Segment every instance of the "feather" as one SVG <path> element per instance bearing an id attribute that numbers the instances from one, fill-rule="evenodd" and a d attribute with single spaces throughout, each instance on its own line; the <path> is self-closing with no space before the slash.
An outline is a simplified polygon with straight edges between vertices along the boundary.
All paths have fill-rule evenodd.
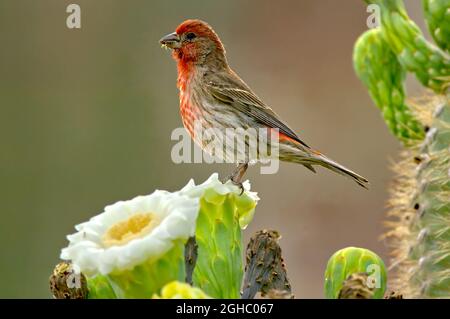
<path id="1" fill-rule="evenodd" d="M 285 123 L 284 123 L 272 109 L 262 102 L 241 80 L 234 78 L 234 73 L 230 73 L 228 81 L 223 81 L 220 83 L 225 83 L 238 84 L 235 86 L 229 86 L 219 85 L 214 82 L 210 81 L 207 82 L 207 88 L 213 97 L 222 102 L 233 106 L 237 110 L 253 118 L 258 122 L 270 128 L 278 129 L 280 133 L 308 148 L 310 147 L 301 140 L 295 132 Z"/>

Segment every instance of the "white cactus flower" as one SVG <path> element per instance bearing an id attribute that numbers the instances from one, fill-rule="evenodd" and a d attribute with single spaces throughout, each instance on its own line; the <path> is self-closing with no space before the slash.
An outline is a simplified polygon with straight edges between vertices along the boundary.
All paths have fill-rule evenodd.
<path id="1" fill-rule="evenodd" d="M 199 206 L 199 201 L 195 198 L 184 195 L 179 192 L 156 191 L 148 196 L 139 196 L 127 201 L 121 201 L 106 207 L 102 213 L 75 227 L 78 232 L 68 236 L 69 246 L 63 249 L 60 257 L 64 260 L 70 260 L 79 267 L 82 272 L 89 276 L 100 274 L 104 275 L 124 270 L 130 270 L 141 263 L 159 258 L 172 248 L 177 240 L 184 240 L 194 235 Z"/>

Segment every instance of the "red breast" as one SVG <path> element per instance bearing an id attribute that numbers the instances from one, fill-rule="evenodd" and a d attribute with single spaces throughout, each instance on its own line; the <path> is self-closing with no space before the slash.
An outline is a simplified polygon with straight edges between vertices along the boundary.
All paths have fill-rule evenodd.
<path id="1" fill-rule="evenodd" d="M 186 128 L 192 138 L 194 135 L 194 125 L 196 118 L 196 108 L 193 104 L 191 91 L 191 86 L 192 78 L 194 75 L 194 66 L 188 64 L 182 61 L 178 61 L 178 78 L 177 85 L 180 91 L 179 95 L 180 99 L 180 113 L 184 127 Z"/>

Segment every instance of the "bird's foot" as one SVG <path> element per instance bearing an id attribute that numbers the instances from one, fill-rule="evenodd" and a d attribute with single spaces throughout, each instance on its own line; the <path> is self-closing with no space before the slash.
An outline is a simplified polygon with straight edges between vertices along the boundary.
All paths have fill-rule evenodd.
<path id="1" fill-rule="evenodd" d="M 242 182 L 240 181 L 234 181 L 232 178 L 231 181 L 233 184 L 234 185 L 239 187 L 240 189 L 239 197 L 240 196 L 244 193 L 245 190 Z"/>
<path id="2" fill-rule="evenodd" d="M 245 190 L 242 182 L 240 181 L 235 180 L 235 176 L 233 174 L 226 176 L 226 179 L 223 179 L 220 181 L 224 184 L 228 182 L 229 181 L 231 181 L 232 184 L 239 187 L 241 191 L 239 195 L 242 195 Z"/>
<path id="3" fill-rule="evenodd" d="M 232 174 L 228 176 L 226 180 L 221 182 L 225 184 L 226 182 L 231 181 L 233 185 L 237 186 L 241 189 L 240 195 L 242 195 L 243 194 L 245 190 L 242 181 L 243 176 L 245 173 L 248 167 L 248 163 L 242 163 L 238 165 L 238 166 Z"/>

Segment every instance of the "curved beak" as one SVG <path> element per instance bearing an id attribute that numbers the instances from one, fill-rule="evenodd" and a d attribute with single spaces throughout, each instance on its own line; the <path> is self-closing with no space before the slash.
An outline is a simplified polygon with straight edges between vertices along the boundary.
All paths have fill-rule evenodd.
<path id="1" fill-rule="evenodd" d="M 160 41 L 161 45 L 165 47 L 172 48 L 170 49 L 180 48 L 181 46 L 180 38 L 178 34 L 174 32 L 173 32 L 161 38 Z"/>

